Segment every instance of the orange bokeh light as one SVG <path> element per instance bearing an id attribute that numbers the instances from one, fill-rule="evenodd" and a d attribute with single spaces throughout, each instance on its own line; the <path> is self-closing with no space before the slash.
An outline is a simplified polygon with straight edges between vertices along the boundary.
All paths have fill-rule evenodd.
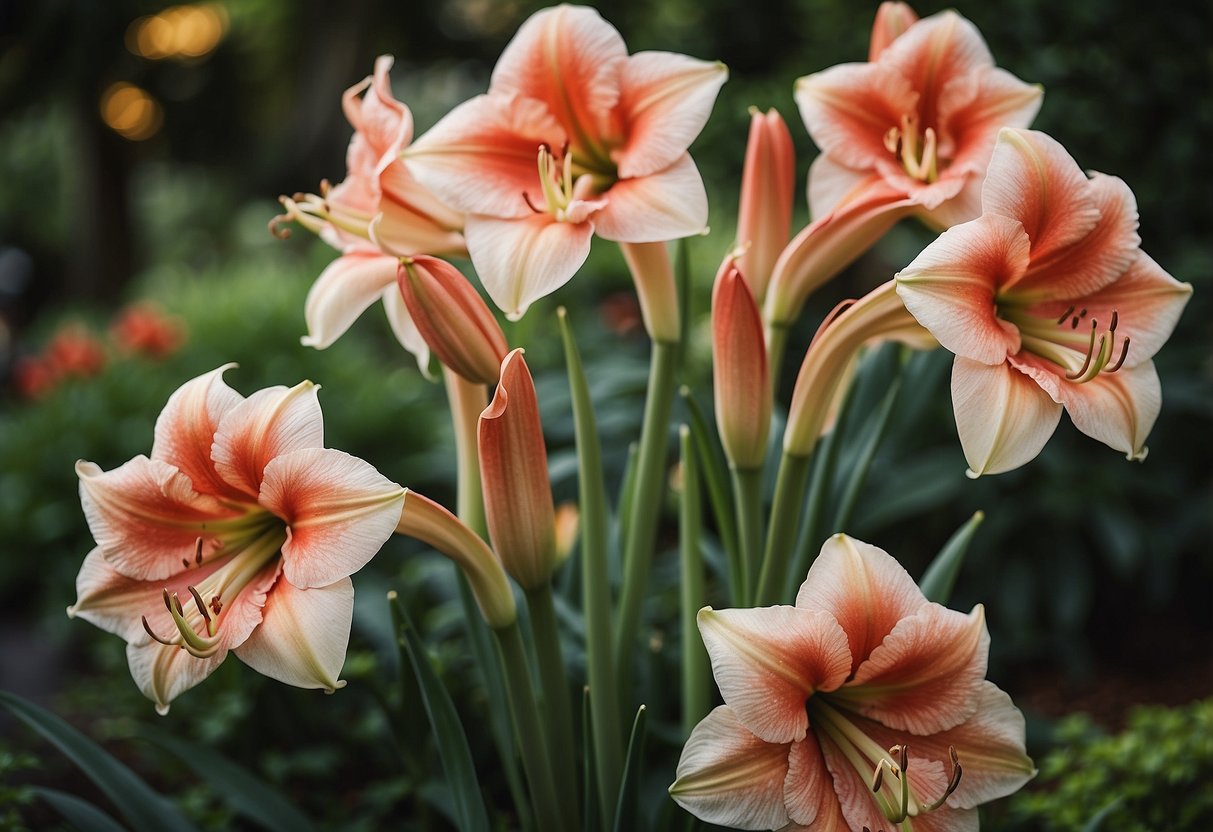
<path id="1" fill-rule="evenodd" d="M 103 121 L 112 129 L 124 137 L 133 141 L 139 141 L 149 138 L 159 130 L 163 120 L 163 114 L 160 106 L 146 91 L 129 83 L 117 82 L 108 87 L 101 97 L 100 110 Z"/>
<path id="2" fill-rule="evenodd" d="M 129 26 L 126 35 L 126 47 L 134 54 L 153 60 L 174 59 L 187 60 L 204 56 L 215 49 L 226 33 L 229 21 L 227 10 L 219 3 L 204 3 L 169 7 L 154 15 L 137 18 Z"/>

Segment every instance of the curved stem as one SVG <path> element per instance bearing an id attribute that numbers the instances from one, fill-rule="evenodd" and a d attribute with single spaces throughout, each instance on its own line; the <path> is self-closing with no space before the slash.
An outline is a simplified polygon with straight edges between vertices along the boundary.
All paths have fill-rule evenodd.
<path id="1" fill-rule="evenodd" d="M 679 345 L 673 342 L 653 341 L 651 367 L 637 463 L 636 476 L 623 545 L 623 582 L 616 625 L 615 664 L 618 688 L 625 692 L 630 690 L 632 650 L 639 626 L 642 601 L 647 590 L 661 499 L 667 442 L 667 431 L 674 389 L 674 373 Z"/>
<path id="2" fill-rule="evenodd" d="M 741 586 L 733 588 L 734 596 L 742 599 L 748 604 L 751 598 L 759 570 L 762 547 L 762 531 L 761 508 L 762 500 L 761 469 L 742 469 L 731 467 L 730 472 L 733 489 L 734 505 L 738 523 L 741 570 Z"/>
<path id="3" fill-rule="evenodd" d="M 772 505 L 768 535 L 754 603 L 760 606 L 783 603 L 781 596 L 786 582 L 786 574 L 789 557 L 796 542 L 796 536 L 802 511 L 811 458 L 807 455 L 797 455 L 785 451 L 781 458 Z"/>
<path id="4" fill-rule="evenodd" d="M 488 404 L 486 386 L 469 381 L 443 365 L 443 376 L 450 406 L 456 447 L 457 472 L 457 516 L 482 537 L 487 537 L 477 446 L 477 430 L 479 417 Z"/>

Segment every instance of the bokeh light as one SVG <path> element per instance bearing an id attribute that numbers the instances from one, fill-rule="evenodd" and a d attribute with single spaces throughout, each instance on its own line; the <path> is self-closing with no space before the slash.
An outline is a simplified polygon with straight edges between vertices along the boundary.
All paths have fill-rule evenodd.
<path id="1" fill-rule="evenodd" d="M 136 55 L 153 60 L 173 59 L 186 60 L 202 57 L 214 50 L 227 32 L 229 21 L 227 10 L 219 3 L 205 3 L 170 7 L 154 15 L 136 18 L 127 29 L 126 44 L 129 51 Z"/>
<path id="2" fill-rule="evenodd" d="M 162 108 L 145 90 L 125 82 L 117 82 L 108 87 L 101 97 L 100 108 L 101 116 L 106 125 L 125 138 L 134 141 L 140 141 L 152 137 L 159 129 L 163 120 Z"/>

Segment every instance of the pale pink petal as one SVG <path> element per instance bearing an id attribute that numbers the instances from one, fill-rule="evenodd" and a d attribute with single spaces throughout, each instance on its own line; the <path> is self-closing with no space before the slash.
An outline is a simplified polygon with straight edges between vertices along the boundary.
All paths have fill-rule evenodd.
<path id="1" fill-rule="evenodd" d="M 398 203 L 418 215 L 429 218 L 435 225 L 454 233 L 461 229 L 463 222 L 463 215 L 442 202 L 419 182 L 415 178 L 401 159 L 396 159 L 379 174 L 379 184 L 384 198 Z M 436 249 L 424 253 L 434 254 L 439 253 Z"/>
<path id="2" fill-rule="evenodd" d="M 1125 337 L 1130 341 L 1124 365 L 1131 368 L 1150 360 L 1170 336 L 1192 292 L 1191 285 L 1176 280 L 1144 252 L 1138 252 L 1136 259 L 1120 278 L 1104 289 L 1075 301 L 1055 301 L 1038 303 L 1030 309 L 1031 314 L 1047 319 L 1056 319 L 1073 306 L 1075 313 L 1087 310 L 1087 320 L 1097 320 L 1102 324 L 1101 331 L 1105 330 L 1116 313 L 1118 323 L 1114 345 L 1117 356 Z"/>
<path id="3" fill-rule="evenodd" d="M 465 233 L 473 264 L 487 293 L 511 320 L 519 320 L 533 302 L 555 291 L 569 281 L 584 262 L 589 253 L 594 224 L 590 222 L 574 223 L 559 222 L 549 214 L 531 213 L 524 218 L 509 220 L 474 215 L 468 217 Z"/>
<path id="4" fill-rule="evenodd" d="M 399 259 L 380 254 L 376 251 L 361 250 L 344 254 L 325 268 L 308 293 L 304 312 L 309 334 L 301 338 L 301 344 L 324 350 L 337 340 L 369 306 L 381 296 L 385 286 L 394 286 Z"/>
<path id="5" fill-rule="evenodd" d="M 810 165 L 807 190 L 808 201 L 811 217 L 816 220 L 824 216 L 840 204 L 856 195 L 871 177 L 870 171 L 858 170 L 841 165 L 824 153 L 818 155 Z"/>
<path id="6" fill-rule="evenodd" d="M 787 606 L 754 609 L 700 610 L 697 622 L 712 664 L 713 673 L 725 701 L 746 728 L 765 741 L 781 743 L 804 739 L 808 723 L 804 702 L 816 691 L 837 689 L 851 672 L 851 658 L 845 632 L 829 613 Z"/>
<path id="7" fill-rule="evenodd" d="M 958 356 L 954 360 L 951 385 L 953 404 L 958 432 L 971 477 L 1005 472 L 1021 466 L 1036 457 L 1056 428 L 1062 408 L 1036 381 L 1006 363 L 993 366 Z"/>
<path id="8" fill-rule="evenodd" d="M 424 373 L 428 371 L 430 349 L 418 329 L 404 301 L 397 284 L 393 283 L 382 290 L 383 306 L 391 328 L 399 343 L 416 358 L 420 370 Z"/>
<path id="9" fill-rule="evenodd" d="M 984 183 L 984 168 L 978 173 L 960 174 L 950 169 L 944 173 L 942 177 L 960 181 L 960 187 L 955 195 L 943 201 L 937 206 L 931 209 L 920 209 L 918 215 L 928 226 L 941 232 L 957 225 L 979 218 L 982 214 L 981 194 Z"/>
<path id="10" fill-rule="evenodd" d="M 873 62 L 899 37 L 920 18 L 907 3 L 886 0 L 878 7 L 869 43 L 869 61 Z"/>
<path id="11" fill-rule="evenodd" d="M 91 462 L 79 461 L 76 466 L 83 509 L 92 535 L 112 566 L 127 577 L 143 580 L 161 580 L 181 571 L 182 561 L 193 562 L 198 538 L 211 538 L 220 522 L 244 516 L 248 510 L 226 506 L 214 498 L 197 492 L 184 474 L 167 463 L 140 455 L 115 469 L 105 472 Z"/>
<path id="12" fill-rule="evenodd" d="M 566 130 L 575 151 L 602 156 L 601 138 L 609 126 L 609 115 L 619 101 L 621 72 L 627 59 L 627 49 L 618 31 L 591 8 L 562 5 L 535 13 L 521 27 L 502 53 L 494 69 L 490 84 L 490 94 L 508 93 L 539 100 Z"/>
<path id="13" fill-rule="evenodd" d="M 222 417 L 244 399 L 241 395 L 227 386 L 222 377 L 226 370 L 236 366 L 229 363 L 184 384 L 173 393 L 156 421 L 151 459 L 167 462 L 185 474 L 199 492 L 225 498 L 239 498 L 239 492 L 223 481 L 214 468 L 210 455 L 214 433 Z"/>
<path id="14" fill-rule="evenodd" d="M 671 165 L 684 153 L 702 130 L 710 115 L 719 90 L 728 77 L 728 70 L 722 63 L 704 61 L 679 54 L 664 52 L 640 52 L 628 58 L 622 69 L 620 108 L 624 119 L 627 138 L 625 144 L 611 152 L 621 178 L 628 179 L 653 174 Z"/>
<path id="15" fill-rule="evenodd" d="M 820 740 L 820 750 L 832 781 L 837 803 L 846 822 L 845 828 L 855 832 L 864 828 L 875 831 L 888 829 L 889 823 L 877 803 L 870 787 L 872 772 L 859 773 L 833 740 L 822 735 L 820 731 L 816 731 Z"/>
<path id="16" fill-rule="evenodd" d="M 784 785 L 785 806 L 790 819 L 795 823 L 810 827 L 816 832 L 849 832 L 849 827 L 842 813 L 838 795 L 834 792 L 833 779 L 826 765 L 821 748 L 814 733 L 810 731 L 803 740 L 792 744 L 788 758 L 788 773 Z"/>
<path id="17" fill-rule="evenodd" d="M 393 97 L 389 73 L 394 61 L 391 55 L 381 55 L 375 61 L 373 79 L 370 87 L 361 102 L 358 124 L 354 125 L 357 131 L 364 135 L 380 157 L 379 170 L 387 166 L 412 139 L 413 123 L 411 110 Z"/>
<path id="18" fill-rule="evenodd" d="M 982 196 L 984 213 L 1001 215 L 1020 221 L 1031 241 L 1031 258 L 1033 263 L 1042 263 L 1091 232 L 1099 221 L 1100 211 L 1093 198 L 1089 182 L 1074 160 L 1058 142 L 1045 134 L 1035 131 L 1006 128 L 1001 130 L 988 168 Z"/>
<path id="19" fill-rule="evenodd" d="M 917 816 L 912 821 L 915 832 L 977 832 L 980 828 L 980 818 L 977 809 L 957 809 L 946 804 L 935 811 Z"/>
<path id="20" fill-rule="evenodd" d="M 1144 460 L 1148 451 L 1145 442 L 1160 412 L 1162 399 L 1161 387 L 1154 364 L 1150 361 L 1133 368 L 1123 368 L 1114 373 L 1102 373 L 1084 384 L 1066 383 L 1059 386 L 1062 403 L 1074 424 L 1081 432 L 1125 454 L 1129 460 Z"/>
<path id="21" fill-rule="evenodd" d="M 951 10 L 916 21 L 881 54 L 877 64 L 889 68 L 908 80 L 912 89 L 919 93 L 918 112 L 921 128 L 938 127 L 942 92 L 953 79 L 971 74 L 983 68 L 993 66 L 993 59 L 979 31 L 971 22 Z"/>
<path id="22" fill-rule="evenodd" d="M 593 220 L 599 236 L 608 240 L 637 243 L 666 241 L 703 233 L 706 229 L 708 214 L 707 196 L 699 172 L 689 155 L 683 154 L 673 164 L 651 175 L 618 181 L 606 193 L 607 205 L 593 216 Z"/>
<path id="23" fill-rule="evenodd" d="M 881 161 L 895 158 L 885 145 L 885 136 L 891 128 L 899 127 L 902 117 L 915 111 L 919 98 L 909 80 L 898 71 L 882 64 L 857 63 L 841 64 L 797 80 L 794 95 L 804 122 L 812 138 L 819 148 L 839 164 L 858 170 L 872 170 Z"/>
<path id="24" fill-rule="evenodd" d="M 261 674 L 293 686 L 311 689 L 320 688 L 331 692 L 345 685 L 338 677 L 345 659 L 352 621 L 354 588 L 348 576 L 329 586 L 299 589 L 280 577 L 267 596 L 260 624 L 235 651 L 240 659 Z"/>
<path id="25" fill-rule="evenodd" d="M 397 159 L 380 177 L 381 195 L 376 206 L 378 213 L 369 223 L 368 230 L 371 242 L 383 253 L 401 256 L 424 254 L 466 256 L 466 248 L 461 231 L 464 220 L 462 216 L 443 205 L 409 174 L 403 162 Z"/>
<path id="26" fill-rule="evenodd" d="M 154 630 L 165 636 L 172 634 L 174 625 L 163 603 L 163 593 L 166 589 L 181 596 L 189 595 L 186 587 L 206 578 L 222 565 L 223 560 L 210 560 L 199 566 L 190 565 L 189 569 L 179 566 L 179 573 L 160 580 L 146 581 L 127 577 L 116 570 L 105 558 L 101 548 L 97 546 L 87 556 L 76 579 L 77 602 L 67 608 L 68 617 L 81 618 L 108 632 L 116 634 L 128 642 L 143 642 L 149 639 L 142 625 L 142 617 L 146 616 Z"/>
<path id="27" fill-rule="evenodd" d="M 244 642 L 260 621 L 266 592 L 278 572 L 276 564 L 253 579 L 225 609 L 219 623 L 220 647 L 214 655 L 206 658 L 198 658 L 176 645 L 164 645 L 149 639 L 127 644 L 127 655 L 131 674 L 141 691 L 156 704 L 156 710 L 162 715 L 168 712 L 170 702 L 180 694 L 201 682 L 222 663 L 230 649 Z"/>
<path id="28" fill-rule="evenodd" d="M 1138 256 L 1140 239 L 1137 233 L 1138 217 L 1134 195 L 1125 183 L 1117 177 L 1095 174 L 1087 184 L 1088 194 L 1100 212 L 1099 220 L 1091 231 L 1073 244 L 1042 260 L 1035 257 L 1029 269 L 1018 279 L 1006 287 L 1007 294 L 1022 302 L 1030 299 L 1051 300 L 1072 300 L 1084 297 L 1109 286 L 1126 271 Z"/>
<path id="29" fill-rule="evenodd" d="M 788 772 L 788 745 L 767 743 L 756 737 L 744 727 L 728 706 L 718 706 L 696 726 L 683 749 L 677 768 L 677 780 L 668 789 L 673 800 L 696 817 L 708 823 L 749 830 L 767 830 L 781 828 L 789 821 L 784 806 L 784 782 Z"/>
<path id="30" fill-rule="evenodd" d="M 298 449 L 323 447 L 323 418 L 317 395 L 318 387 L 309 380 L 292 387 L 277 386 L 259 390 L 225 415 L 216 432 L 212 453 L 216 469 L 225 481 L 255 500 L 260 492 L 266 465 L 276 457 Z"/>
<path id="31" fill-rule="evenodd" d="M 974 713 L 987 668 L 989 637 L 985 624 L 983 608 L 979 605 L 968 615 L 932 603 L 900 622 L 857 670 L 845 687 L 833 694 L 831 699 L 846 703 L 862 714 L 891 727 L 921 735 L 931 734 L 954 727 Z"/>
<path id="32" fill-rule="evenodd" d="M 484 214 L 502 218 L 523 217 L 532 213 L 524 193 L 536 202 L 541 201 L 542 190 L 538 170 L 538 155 L 541 144 L 556 149 L 563 147 L 567 135 L 541 101 L 511 95 L 491 94 L 478 96 L 456 107 L 406 150 L 404 156 L 409 172 L 442 201 L 459 212 Z"/>
<path id="33" fill-rule="evenodd" d="M 381 475 L 368 463 L 337 450 L 308 447 L 276 457 L 266 464 L 259 503 L 287 522 L 288 539 L 282 548 L 284 574 L 289 582 L 300 589 L 330 585 L 358 570 L 372 558 L 395 530 L 404 500 L 404 490 Z"/>
<path id="34" fill-rule="evenodd" d="M 1002 68 L 986 67 L 967 75 L 953 79 L 942 90 L 939 105 L 939 153 L 950 160 L 948 171 L 958 170 L 968 173 L 983 173 L 993 152 L 998 130 L 1003 127 L 1025 128 L 1030 125 L 1041 105 L 1043 92 L 1040 86 L 1027 84 Z"/>
<path id="35" fill-rule="evenodd" d="M 852 659 L 852 671 L 860 665 L 894 628 L 898 621 L 914 613 L 928 601 L 903 567 L 882 549 L 837 533 L 824 544 L 797 595 L 796 607 L 827 612 L 835 618 L 847 635 Z"/>
<path id="36" fill-rule="evenodd" d="M 991 215 L 948 229 L 896 276 L 898 294 L 911 314 L 946 348 L 958 355 L 987 364 L 998 364 L 1020 349 L 1019 329 L 997 316 L 995 301 L 1003 284 L 1016 278 L 1027 268 L 1029 241 L 1021 226 L 1013 220 Z"/>

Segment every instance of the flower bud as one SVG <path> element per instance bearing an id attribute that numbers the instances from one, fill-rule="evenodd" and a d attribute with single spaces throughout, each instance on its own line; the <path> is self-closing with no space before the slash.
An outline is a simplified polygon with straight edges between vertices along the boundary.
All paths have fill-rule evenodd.
<path id="1" fill-rule="evenodd" d="M 478 436 L 480 465 L 486 518 L 491 540 L 507 572 L 527 590 L 535 590 L 546 584 L 559 562 L 553 501 L 548 472 L 546 452 L 533 381 L 520 349 L 514 349 L 501 364 L 500 379 L 493 399 L 480 416 Z"/>
<path id="2" fill-rule="evenodd" d="M 508 349 L 507 341 L 496 319 L 476 290 L 458 270 L 443 260 L 426 255 L 402 259 L 397 275 L 400 290 L 412 319 L 425 341 L 443 364 L 469 381 L 479 384 L 493 384 L 497 382 L 500 367 Z"/>
<path id="3" fill-rule="evenodd" d="M 737 257 L 738 265 L 749 284 L 757 301 L 761 303 L 775 263 L 789 238 L 795 185 L 795 155 L 791 137 L 785 122 L 774 108 L 765 113 L 751 107 L 751 121 L 742 181 L 736 246 L 745 251 Z"/>
<path id="4" fill-rule="evenodd" d="M 870 42 L 869 61 L 876 61 L 879 55 L 899 36 L 918 20 L 918 16 L 908 4 L 891 0 L 885 0 L 878 9 L 874 23 Z"/>
<path id="5" fill-rule="evenodd" d="M 731 465 L 739 469 L 761 468 L 765 457 L 771 417 L 772 394 L 762 321 L 749 286 L 730 255 L 722 265 L 716 279 L 712 301 L 713 369 L 716 418 L 722 444 Z"/>
<path id="6" fill-rule="evenodd" d="M 662 242 L 644 243 L 621 243 L 620 247 L 634 280 L 646 330 L 653 340 L 668 343 L 677 343 L 681 336 L 676 283 L 666 243 Z"/>
<path id="7" fill-rule="evenodd" d="M 466 576 L 483 617 L 491 628 L 500 629 L 513 623 L 517 618 L 516 605 L 511 587 L 499 559 L 483 540 L 445 508 L 420 494 L 406 489 L 404 504 L 396 531 L 426 543 L 455 562 Z"/>

